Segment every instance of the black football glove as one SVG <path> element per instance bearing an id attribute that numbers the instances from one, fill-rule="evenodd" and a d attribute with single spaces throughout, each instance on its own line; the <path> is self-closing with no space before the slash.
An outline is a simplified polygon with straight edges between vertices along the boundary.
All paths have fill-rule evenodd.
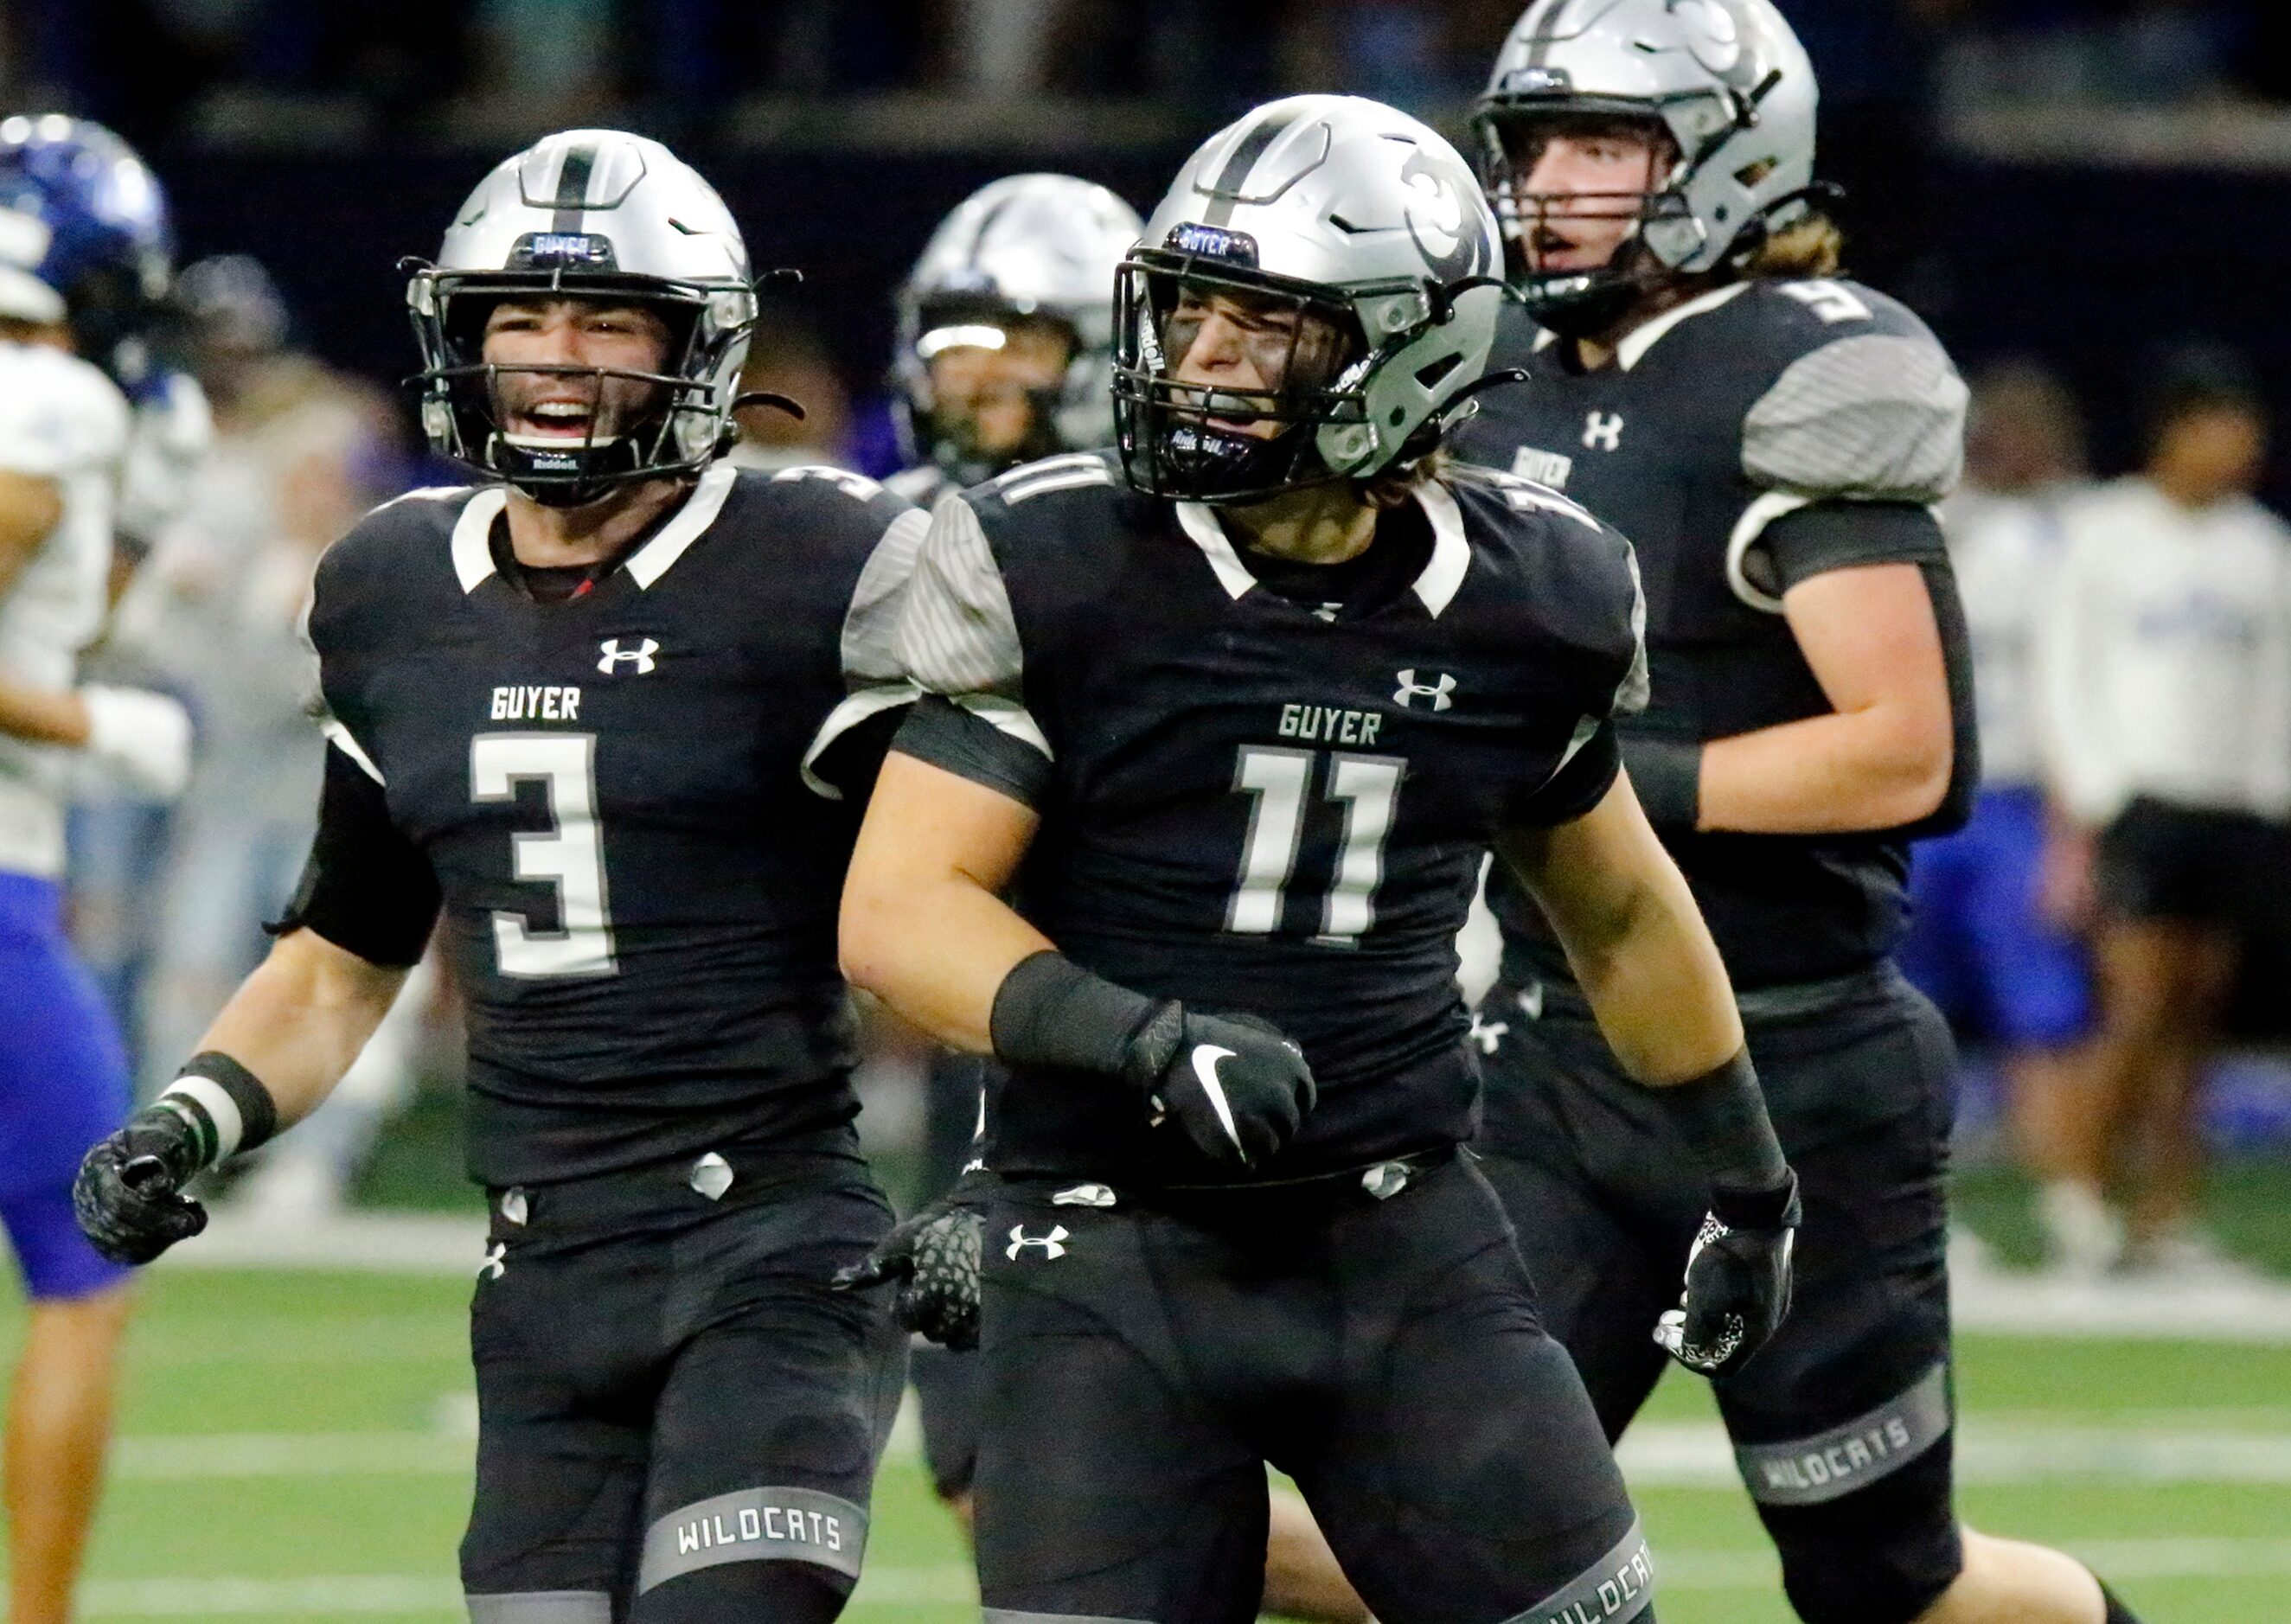
<path id="1" fill-rule="evenodd" d="M 136 1112 L 125 1127 L 92 1148 L 84 1159 L 73 1187 L 74 1213 L 79 1226 L 100 1254 L 115 1263 L 140 1266 L 152 1261 L 174 1244 L 201 1233 L 208 1218 L 202 1205 L 179 1193 L 202 1166 L 198 1134 L 181 1114 L 166 1105 L 155 1105 Z"/>
<path id="2" fill-rule="evenodd" d="M 1164 1004 L 1132 1041 L 1125 1075 L 1147 1096 L 1155 1125 L 1172 1118 L 1207 1158 L 1228 1168 L 1245 1167 L 1274 1157 L 1293 1137 L 1317 1099 L 1316 1085 L 1299 1046 L 1256 1016 L 1193 1013 L 1174 1001 Z"/>
<path id="3" fill-rule="evenodd" d="M 1792 1172 L 1780 1187 L 1758 1194 L 1717 1194 L 1690 1251 L 1680 1308 L 1662 1314 L 1653 1339 L 1685 1367 L 1708 1377 L 1731 1375 L 1748 1361 L 1771 1337 L 1788 1314 L 1792 1292 L 1791 1256 L 1801 1214 L 1796 1175 Z"/>
<path id="4" fill-rule="evenodd" d="M 948 1348 L 964 1351 L 977 1347 L 985 1190 L 984 1186 L 968 1179 L 892 1228 L 863 1260 L 839 1271 L 832 1281 L 836 1290 L 859 1290 L 896 1281 L 892 1314 L 900 1325 Z"/>

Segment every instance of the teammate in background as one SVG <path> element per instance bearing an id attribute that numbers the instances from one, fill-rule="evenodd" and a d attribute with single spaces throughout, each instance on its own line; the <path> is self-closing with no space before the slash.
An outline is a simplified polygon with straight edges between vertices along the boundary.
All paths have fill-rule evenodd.
<path id="1" fill-rule="evenodd" d="M 2060 511 L 2086 472 L 2082 428 L 2073 399 L 2054 377 L 2030 364 L 2001 367 L 1973 382 L 1966 441 L 1966 483 L 1942 509 L 1950 560 L 1962 591 L 1970 639 L 1983 780 L 1965 828 L 1920 846 L 1910 876 L 1911 928 L 1899 952 L 1903 971 L 1953 1022 L 1996 1043 L 2019 1150 L 2041 1183 L 2038 1210 L 2054 1265 L 2072 1274 L 2094 1275 L 2114 1260 L 2121 1237 L 2109 1211 L 2086 1183 L 2090 1066 L 2082 1048 L 2091 1017 L 2087 968 L 2081 945 L 2043 905 L 2047 829 L 2033 649 L 2036 623 L 2050 599 L 2063 539 Z"/>
<path id="2" fill-rule="evenodd" d="M 984 1250 L 977 1548 L 990 1619 L 1247 1620 L 1263 1590 L 1268 1460 L 1293 1476 L 1362 1597 L 1386 1620 L 1652 1615 L 1646 1545 L 1572 1366 L 1537 1323 L 1532 1290 L 1486 1185 L 1458 1153 L 1478 1102 L 1453 947 L 1484 851 L 1499 839 L 1557 920 L 1650 1110 L 1681 1125 L 1719 1194 L 1667 1333 L 1682 1358 L 1708 1371 L 1748 1359 L 1786 1304 L 1793 1183 L 1762 1112 L 1716 953 L 1619 772 L 1612 719 L 1642 702 L 1641 603 L 1628 543 L 1571 504 L 1507 476 L 1447 473 L 1437 437 L 1483 371 L 1499 299 L 1496 227 L 1463 161 L 1429 128 L 1371 101 L 1308 95 L 1265 106 L 1210 140 L 1186 165 L 1121 272 L 1115 318 L 1117 452 L 1050 457 L 939 503 L 899 622 L 901 660 L 924 691 L 881 774 L 844 896 L 842 952 L 850 977 L 946 1043 L 997 1057 L 986 1120 L 990 1181 L 912 1234 L 903 1306 L 932 1330 L 961 1318 L 962 1252 Z"/>
<path id="3" fill-rule="evenodd" d="M 1475 119 L 1518 296 L 1497 352 L 1532 382 L 1496 394 L 1460 440 L 1467 455 L 1553 485 L 1634 537 L 1647 584 L 1652 706 L 1626 727 L 1621 752 L 1649 816 L 1693 888 L 1733 978 L 1773 1122 L 1802 1178 L 1806 1213 L 1795 1310 L 1772 1345 L 1716 1395 L 1796 1610 L 1810 1624 L 2123 1619 L 2082 1566 L 2059 1554 L 1961 1531 L 1953 1509 L 1945 1180 L 1954 1066 L 1945 1023 L 1897 971 L 1910 836 L 1961 822 L 1977 775 L 1966 633 L 1933 504 L 1957 480 L 1966 390 L 1938 343 L 1908 310 L 1837 275 L 1839 236 L 1814 205 L 1815 84 L 1805 52 L 1769 0 L 1537 0 L 1504 46 Z M 1491 1041 L 1486 1163 L 1517 1231 L 1549 1325 L 1577 1359 L 1610 1435 L 1620 1435 L 1662 1371 L 1644 1329 L 1675 1291 L 1674 1257 L 1700 1223 L 1702 1196 L 1686 1146 L 1614 1065 L 1546 910 L 1499 875 L 1491 899 L 1507 936 L 1506 981 L 1481 1009 Z"/>
<path id="4" fill-rule="evenodd" d="M 2038 626 L 2038 663 L 2046 739 L 2059 811 L 2054 897 L 2062 913 L 2093 924 L 2101 1011 L 2084 1192 L 2094 1203 L 2112 1184 L 2126 1193 L 2125 1266 L 2176 1282 L 2246 1275 L 2196 1225 L 2203 1155 L 2195 1119 L 2199 1073 L 2215 1046 L 2243 948 L 2291 894 L 2291 529 L 2253 499 L 2264 462 L 2269 423 L 2253 379 L 2226 358 L 2189 356 L 2162 377 L 2151 412 L 2143 470 L 2090 494 L 2064 511 L 2067 545 Z"/>
<path id="5" fill-rule="evenodd" d="M 469 1162 L 494 1215 L 471 1326 L 480 1419 L 475 1499 L 461 1566 L 475 1624 L 824 1620 L 837 1615 L 861 1566 L 871 1475 L 904 1378 L 904 1347 L 888 1316 L 828 1286 L 890 1223 L 855 1147 L 847 1002 L 834 961 L 834 908 L 859 808 L 812 792 L 840 763 L 806 756 L 815 728 L 889 651 L 880 607 L 921 535 L 923 517 L 866 481 L 827 469 L 744 475 L 722 460 L 754 296 L 746 247 L 717 194 L 662 145 L 611 131 L 554 134 L 488 174 L 407 290 L 424 358 L 423 424 L 434 447 L 486 477 L 478 487 L 417 492 L 374 511 L 324 558 L 310 615 L 330 743 L 313 855 L 271 953 L 224 1008 L 175 1084 L 85 1160 L 76 1193 L 82 1222 L 115 1258 L 145 1261 L 203 1226 L 187 1181 L 307 1114 L 332 1089 L 383 1017 L 444 904 L 470 1029 Z"/>
<path id="6" fill-rule="evenodd" d="M 1117 269 L 1143 228 L 1134 210 L 1105 188 L 1069 175 L 1034 173 L 998 179 L 965 200 L 936 228 L 897 293 L 894 406 L 910 468 L 888 483 L 925 509 L 949 491 L 981 483 L 1025 462 L 1106 446 L 1111 441 L 1113 288 Z"/>
<path id="7" fill-rule="evenodd" d="M 269 947 L 261 927 L 285 907 L 309 847 L 326 746 L 308 720 L 311 671 L 301 626 L 318 557 L 376 501 L 398 489 L 397 420 L 385 397 L 291 347 L 286 304 L 264 267 L 244 254 L 195 261 L 176 280 L 180 350 L 215 407 L 217 442 L 121 603 L 112 642 L 191 697 L 201 719 L 201 760 L 167 832 L 150 968 L 144 979 L 139 1055 L 147 1097 L 160 1091 L 218 1009 Z M 270 1150 L 231 1198 L 276 1219 L 321 1216 L 336 1208 L 390 1108 L 411 1088 L 410 1053 L 426 1000 L 406 994 L 313 1122 Z"/>
<path id="8" fill-rule="evenodd" d="M 84 1151 L 123 1120 L 133 1100 L 119 1033 L 63 934 L 64 806 L 76 757 L 154 797 L 179 792 L 189 768 L 189 724 L 179 704 L 157 694 L 74 685 L 76 657 L 104 624 L 117 491 L 129 438 L 129 405 L 97 363 L 164 284 L 164 212 L 155 181 L 126 146 L 100 126 L 54 117 L 0 121 L 0 1216 L 32 1302 L 5 1424 L 4 1489 L 10 1624 L 64 1624 L 98 1495 L 110 1423 L 116 1355 L 130 1307 L 125 1270 L 97 1254 L 71 1222 L 71 1178 Z"/>

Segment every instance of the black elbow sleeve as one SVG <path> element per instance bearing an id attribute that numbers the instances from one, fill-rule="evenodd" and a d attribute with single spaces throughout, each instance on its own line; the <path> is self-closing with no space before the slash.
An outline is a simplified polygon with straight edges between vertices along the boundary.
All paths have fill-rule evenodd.
<path id="1" fill-rule="evenodd" d="M 318 829 L 300 883 L 282 918 L 264 927 L 274 937 L 304 928 L 372 964 L 386 968 L 409 968 L 420 961 L 440 907 L 440 890 L 427 857 L 390 820 L 382 786 L 338 747 L 327 749 Z"/>

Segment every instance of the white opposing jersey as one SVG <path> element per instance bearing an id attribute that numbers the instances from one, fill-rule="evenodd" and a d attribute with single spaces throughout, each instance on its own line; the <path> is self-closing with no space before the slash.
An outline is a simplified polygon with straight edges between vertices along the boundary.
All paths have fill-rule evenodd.
<path id="1" fill-rule="evenodd" d="M 119 478 L 128 435 L 128 405 L 116 387 L 95 366 L 49 347 L 0 342 L 0 470 L 54 481 L 62 500 L 62 517 L 0 597 L 0 673 L 19 683 L 52 691 L 73 687 L 78 655 L 98 634 L 104 618 Z M 61 874 L 64 861 L 63 806 L 69 752 L 0 736 L 0 870 L 52 877 Z"/>

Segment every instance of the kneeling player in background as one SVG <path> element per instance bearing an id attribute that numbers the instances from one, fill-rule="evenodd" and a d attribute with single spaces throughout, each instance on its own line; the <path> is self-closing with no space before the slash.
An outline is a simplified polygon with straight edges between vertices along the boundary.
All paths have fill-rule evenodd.
<path id="1" fill-rule="evenodd" d="M 1652 707 L 1626 728 L 1621 753 L 1651 819 L 1694 889 L 1733 977 L 1774 1122 L 1803 1180 L 1807 1219 L 1793 1315 L 1757 1361 L 1715 1387 L 1747 1485 L 1781 1556 L 1788 1596 L 1807 1624 L 2039 1620 L 2088 1624 L 2126 1616 L 2081 1565 L 2060 1553 L 1962 1531 L 1954 1514 L 1945 1182 L 1954 1065 L 1945 1024 L 1896 971 L 1909 838 L 1959 823 L 1977 774 L 1964 622 L 1933 504 L 1958 476 L 1965 392 L 1947 356 L 1913 314 L 1869 288 L 1836 279 L 1837 233 L 1812 207 L 1815 88 L 1807 57 L 1769 1 L 1537 0 L 1504 48 L 1477 119 L 1521 306 L 1498 351 L 1532 379 L 1497 396 L 1461 438 L 1467 455 L 1553 484 L 1634 537 L 1648 583 Z M 1648 1106 L 1603 1044 L 1562 923 L 1499 877 L 1491 898 L 1507 933 L 1507 974 L 1482 1019 L 1510 1028 L 1489 1062 L 1488 1170 L 1520 1234 L 1550 1328 L 1574 1354 L 1611 1437 L 1628 1425 L 1663 1369 L 1644 1328 L 1671 1294 L 1672 1258 L 1701 1222 L 1690 1146 Z"/>
<path id="2" fill-rule="evenodd" d="M 709 185 L 658 143 L 605 130 L 552 135 L 486 177 L 408 290 L 425 358 L 423 420 L 434 446 L 489 477 L 477 488 L 420 491 L 375 511 L 323 559 L 310 615 L 331 744 L 313 856 L 269 960 L 240 987 L 174 1085 L 86 1159 L 77 1192 L 83 1225 L 112 1257 L 143 1262 L 204 1224 L 183 1184 L 309 1112 L 336 1083 L 382 1018 L 444 906 L 470 1023 L 470 1170 L 487 1189 L 493 1226 L 471 1314 L 480 1420 L 474 1505 L 461 1562 L 473 1624 L 683 1624 L 833 1619 L 861 1569 L 872 1476 L 904 1377 L 904 1342 L 888 1316 L 829 1285 L 889 1227 L 889 1212 L 856 1151 L 850 1022 L 832 949 L 838 888 L 859 811 L 805 787 L 838 763 L 807 755 L 816 729 L 888 647 L 879 610 L 921 534 L 922 515 L 857 477 L 822 469 L 744 475 L 722 461 L 755 294 L 739 229 Z"/>
<path id="3" fill-rule="evenodd" d="M 1484 851 L 1499 839 L 1562 925 L 1608 1030 L 1657 1111 L 1700 1147 L 1699 1187 L 1718 1191 L 1669 1330 L 1683 1358 L 1714 1371 L 1749 1358 L 1785 1306 L 1794 1185 L 1763 1114 L 1717 954 L 1619 773 L 1612 718 L 1644 699 L 1639 596 L 1628 544 L 1572 505 L 1505 476 L 1445 472 L 1438 430 L 1481 374 L 1499 300 L 1495 223 L 1461 159 L 1431 130 L 1372 101 L 1304 96 L 1259 109 L 1194 155 L 1122 269 L 1116 322 L 1118 452 L 1033 462 L 938 506 L 900 619 L 900 659 L 925 692 L 884 768 L 846 887 L 841 950 L 850 976 L 947 1043 L 997 1057 L 970 1245 L 984 1242 L 977 1547 L 986 1616 L 1003 1624 L 1093 1620 L 1236 1624 L 1255 1615 L 1263 1587 L 1268 1460 L 1293 1475 L 1362 1597 L 1387 1621 L 1653 1616 L 1646 1544 L 1573 1367 L 1538 1323 L 1532 1290 L 1487 1185 L 1459 1153 L 1479 1095 L 1452 950 Z"/>
<path id="4" fill-rule="evenodd" d="M 126 1116 L 133 1100 L 126 1057 L 111 1015 L 64 934 L 65 808 L 77 756 L 101 775 L 156 800 L 180 793 L 190 772 L 189 721 L 176 701 L 157 694 L 73 684 L 79 654 L 101 631 L 131 432 L 130 406 L 119 389 L 118 350 L 140 339 L 165 285 L 168 230 L 161 192 L 140 160 L 109 130 L 54 115 L 0 121 L 0 209 L 44 245 L 31 261 L 0 266 L 0 1218 L 31 1300 L 5 1425 L 6 1618 L 13 1624 L 66 1624 L 100 1487 L 110 1427 L 116 1356 L 130 1309 L 125 1269 L 94 1250 L 72 1222 L 71 1180 L 84 1152 Z"/>

